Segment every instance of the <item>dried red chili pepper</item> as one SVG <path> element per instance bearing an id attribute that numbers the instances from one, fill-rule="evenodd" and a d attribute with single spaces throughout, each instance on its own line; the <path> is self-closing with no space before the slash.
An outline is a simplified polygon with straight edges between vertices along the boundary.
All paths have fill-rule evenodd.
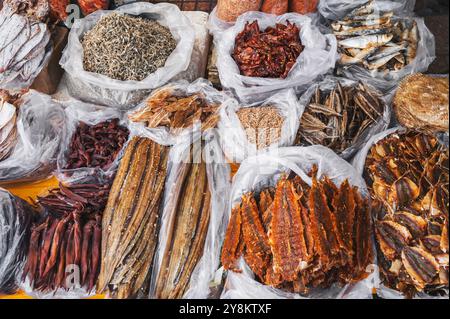
<path id="1" fill-rule="evenodd" d="M 83 15 L 87 15 L 94 12 L 98 10 L 105 10 L 109 8 L 109 0 L 79 0 L 77 1 L 80 7 L 83 14 Z"/>
<path id="2" fill-rule="evenodd" d="M 295 64 L 298 57 L 303 50 L 299 35 L 300 30 L 296 25 L 287 21 L 286 25 L 277 23 L 275 27 L 268 27 L 263 33 L 260 29 L 257 21 L 246 24 L 244 30 L 238 34 L 235 40 L 235 48 L 232 56 L 238 65 L 242 75 L 253 77 L 276 78 L 286 78 L 289 72 Z"/>

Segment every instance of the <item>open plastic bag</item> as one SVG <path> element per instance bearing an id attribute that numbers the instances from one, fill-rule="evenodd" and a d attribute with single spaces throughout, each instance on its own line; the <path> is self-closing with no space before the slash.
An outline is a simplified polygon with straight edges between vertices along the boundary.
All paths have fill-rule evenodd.
<path id="1" fill-rule="evenodd" d="M 53 101 L 49 96 L 38 93 L 35 91 L 31 91 L 22 97 L 19 103 L 19 113 L 17 123 L 18 140 L 10 156 L 6 159 L 0 162 L 0 184 L 15 182 L 33 181 L 49 177 L 56 167 L 56 160 L 66 121 L 64 110 L 61 105 Z"/>
<path id="2" fill-rule="evenodd" d="M 384 98 L 382 94 L 376 89 L 368 85 L 368 87 L 378 94 L 385 104 L 383 116 L 374 123 L 371 126 L 365 133 L 361 135 L 355 143 L 343 151 L 340 155 L 342 158 L 347 159 L 351 158 L 367 141 L 370 138 L 374 135 L 387 129 L 391 119 L 391 113 L 392 113 L 390 105 Z M 307 91 L 299 98 L 300 109 L 305 110 L 314 94 L 317 87 L 322 91 L 328 92 L 335 88 L 338 82 L 344 87 L 352 86 L 356 86 L 359 82 L 344 78 L 328 76 L 321 82 L 311 85 Z"/>
<path id="3" fill-rule="evenodd" d="M 67 183 L 72 183 L 90 178 L 100 181 L 107 181 L 114 176 L 118 166 L 119 161 L 126 147 L 126 143 L 111 165 L 105 170 L 99 167 L 95 167 L 91 168 L 87 167 L 75 169 L 65 169 L 66 164 L 72 137 L 80 122 L 90 125 L 95 125 L 109 120 L 116 119 L 120 120 L 119 125 L 128 128 L 128 121 L 124 117 L 122 112 L 116 109 L 81 102 L 74 99 L 64 102 L 67 121 L 66 122 L 64 133 L 57 159 L 57 170 L 55 174 L 58 179 Z M 129 133 L 128 142 L 131 134 Z"/>
<path id="4" fill-rule="evenodd" d="M 309 147 L 291 147 L 281 148 L 249 158 L 242 163 L 233 181 L 227 211 L 228 219 L 230 216 L 232 207 L 239 203 L 243 195 L 250 191 L 258 191 L 266 187 L 275 185 L 283 173 L 293 172 L 302 178 L 307 184 L 311 186 L 311 178 L 307 175 L 315 164 L 318 168 L 317 176 L 327 175 L 335 184 L 339 184 L 348 179 L 351 186 L 357 186 L 362 196 L 366 197 L 369 195 L 364 180 L 354 169 L 351 165 L 342 159 L 329 149 L 322 146 L 311 146 Z M 229 270 L 221 298 L 231 299 L 235 298 L 256 299 L 279 298 L 303 298 L 298 294 L 285 292 L 262 284 L 256 281 L 252 272 L 241 257 L 239 266 L 243 273 L 235 273 Z M 342 288 L 333 285 L 330 289 L 313 289 L 307 298 L 372 298 L 372 288 L 378 284 L 378 272 L 374 271 L 375 265 L 369 265 L 367 271 L 372 273 L 365 279 L 353 284 L 349 284 Z"/>
<path id="5" fill-rule="evenodd" d="M 113 11 L 104 10 L 98 11 L 82 19 L 76 20 L 70 32 L 67 46 L 63 53 L 60 63 L 66 72 L 66 80 L 69 92 L 74 97 L 92 103 L 128 109 L 138 104 L 151 90 L 163 85 L 175 76 L 188 68 L 190 61 L 195 39 L 195 32 L 190 22 L 175 5 L 166 3 L 152 4 L 143 2 L 139 2 L 119 7 L 113 12 L 147 17 L 155 20 L 162 25 L 170 29 L 173 36 L 178 43 L 176 48 L 168 58 L 164 67 L 160 68 L 142 81 L 122 81 L 110 78 L 104 75 L 85 71 L 83 67 L 83 50 L 80 40 L 86 32 L 90 30 L 102 16 L 109 14 Z"/>
<path id="6" fill-rule="evenodd" d="M 361 149 L 352 160 L 352 165 L 355 169 L 360 177 L 365 173 L 365 165 L 367 156 L 374 145 L 383 139 L 387 137 L 392 134 L 397 133 L 401 134 L 407 131 L 404 127 L 396 126 L 398 127 L 391 128 L 385 131 L 379 133 L 373 136 Z M 385 299 L 404 299 L 405 297 L 401 292 L 385 286 L 380 280 L 376 288 L 378 296 Z M 432 296 L 423 292 L 418 293 L 414 297 L 414 299 L 448 299 L 448 290 L 446 296 Z M 377 266 L 377 270 L 380 271 L 378 267 Z M 448 147 L 448 143 L 446 146 Z"/>
<path id="7" fill-rule="evenodd" d="M 214 39 L 218 54 L 217 65 L 221 82 L 223 87 L 234 90 L 238 98 L 243 102 L 261 101 L 267 98 L 275 92 L 287 88 L 295 88 L 298 94 L 306 89 L 308 84 L 316 78 L 334 68 L 338 56 L 337 51 L 337 42 L 335 37 L 329 34 L 325 35 L 321 33 L 318 28 L 313 25 L 311 18 L 294 13 L 290 13 L 279 16 L 257 12 L 249 12 L 239 17 L 235 25 L 222 33 Z M 296 62 L 285 79 L 250 77 L 241 75 L 239 68 L 232 56 L 235 44 L 235 38 L 244 28 L 246 23 L 255 21 L 257 20 L 260 28 L 263 30 L 278 23 L 286 24 L 288 21 L 297 25 L 300 29 L 300 38 L 304 49 L 298 57 Z"/>
<path id="8" fill-rule="evenodd" d="M 186 81 L 179 81 L 168 84 L 156 90 L 134 109 L 129 111 L 128 115 L 145 108 L 147 101 L 157 95 L 162 91 L 167 90 L 173 90 L 175 94 L 186 95 L 192 95 L 198 93 L 204 96 L 207 102 L 213 104 L 222 105 L 226 100 L 230 99 L 227 95 L 222 92 L 215 89 L 210 82 L 204 79 L 199 79 L 190 84 Z M 191 137 L 200 131 L 202 123 L 198 122 L 191 127 L 183 129 L 179 132 L 175 133 L 170 131 L 170 128 L 163 126 L 155 128 L 150 128 L 146 127 L 145 123 L 130 121 L 130 128 L 134 135 L 137 135 L 149 138 L 161 145 L 170 146 L 181 142 L 182 141 L 188 141 Z"/>
<path id="9" fill-rule="evenodd" d="M 23 268 L 28 251 L 28 244 L 29 240 L 31 223 L 33 216 L 33 212 L 31 206 L 19 198 L 15 197 L 4 189 L 0 188 L 0 294 L 9 294 L 14 293 L 17 287 L 18 278 Z"/>
<path id="10" fill-rule="evenodd" d="M 206 166 L 206 174 L 211 195 L 208 227 L 202 254 L 190 276 L 189 283 L 183 298 L 192 299 L 206 299 L 210 294 L 210 286 L 220 262 L 221 247 L 225 232 L 226 216 L 226 208 L 230 187 L 230 168 L 223 157 L 223 153 L 219 146 L 217 133 L 213 131 L 205 132 L 203 142 L 199 139 L 199 135 L 193 138 L 192 143 L 180 143 L 172 147 L 169 158 L 168 176 L 166 182 L 159 240 L 154 262 L 150 288 L 150 298 L 154 298 L 156 285 L 168 239 L 170 231 L 170 225 L 177 211 L 173 204 L 179 202 L 174 196 L 179 194 L 182 186 L 175 183 L 189 164 L 190 152 L 193 156 L 193 163 L 199 163 L 202 159 Z M 200 143 L 204 143 L 203 149 Z"/>
<path id="11" fill-rule="evenodd" d="M 231 99 L 227 101 L 221 111 L 220 120 L 218 126 L 218 130 L 220 138 L 220 143 L 227 159 L 234 163 L 239 163 L 243 161 L 247 158 L 267 149 L 257 149 L 257 145 L 251 143 L 248 139 L 246 131 L 238 118 L 237 111 L 242 108 L 261 106 L 269 106 L 276 107 L 280 114 L 284 119 L 279 140 L 271 144 L 268 149 L 286 146 L 291 146 L 294 142 L 299 125 L 299 120 L 304 109 L 299 104 L 293 89 L 282 91 L 272 96 L 261 103 L 256 103 L 249 105 L 240 105 L 237 100 Z M 249 134 L 256 133 L 257 132 L 249 132 Z"/>

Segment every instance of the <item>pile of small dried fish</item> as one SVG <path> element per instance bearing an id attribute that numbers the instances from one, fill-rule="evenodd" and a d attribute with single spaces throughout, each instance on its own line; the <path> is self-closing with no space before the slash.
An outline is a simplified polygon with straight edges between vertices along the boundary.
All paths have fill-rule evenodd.
<path id="1" fill-rule="evenodd" d="M 17 130 L 16 126 L 17 116 L 17 111 L 15 106 L 9 102 L 10 100 L 9 95 L 5 91 L 0 91 L 0 161 L 1 161 L 8 157 L 12 151 L 16 143 L 17 139 Z"/>
<path id="2" fill-rule="evenodd" d="M 338 81 L 336 87 L 330 92 L 324 92 L 318 86 L 309 104 L 306 108 L 300 120 L 300 127 L 297 134 L 296 145 L 323 145 L 330 148 L 339 154 L 343 152 L 351 146 L 356 144 L 366 134 L 373 124 L 382 120 L 385 106 L 378 94 L 360 82 L 357 86 L 342 86 Z"/>
<path id="3" fill-rule="evenodd" d="M 104 75 L 114 79 L 124 81 L 128 80 L 139 81 L 143 80 L 158 69 L 164 66 L 166 61 L 177 45 L 176 41 L 173 37 L 169 29 L 152 20 L 114 13 L 102 17 L 92 29 L 85 34 L 82 40 L 83 52 L 83 60 L 84 70 Z"/>
<path id="4" fill-rule="evenodd" d="M 404 127 L 415 129 L 425 129 L 440 132 L 444 132 L 449 130 L 449 77 L 436 77 L 420 74 L 414 74 L 405 78 L 400 84 L 397 89 L 394 100 L 394 109 L 399 123 Z"/>
<path id="5" fill-rule="evenodd" d="M 129 135 L 129 131 L 126 127 L 119 125 L 120 119 L 113 119 L 93 125 L 89 125 L 81 121 L 71 139 L 67 156 L 67 161 L 63 169 L 75 169 L 87 167 L 92 168 L 100 168 L 106 171 L 116 159 L 126 142 Z"/>
<path id="6" fill-rule="evenodd" d="M 50 33 L 46 24 L 41 21 L 48 15 L 48 4 L 45 4 L 41 1 L 10 0 L 5 2 L 0 14 L 0 87 L 6 88 L 17 89 L 10 83 L 26 83 L 34 79 L 42 69 L 48 55 L 51 50 L 50 39 Z"/>
<path id="7" fill-rule="evenodd" d="M 94 289 L 100 267 L 100 253 L 102 229 L 102 216 L 108 197 L 110 185 L 85 184 L 66 186 L 60 184 L 59 189 L 51 190 L 48 196 L 38 198 L 38 206 L 45 210 L 39 221 L 35 222 L 32 228 L 29 244 L 28 258 L 23 275 L 23 279 L 28 278 L 34 290 L 46 292 L 53 291 L 61 288 L 69 290 L 78 286 L 85 287 L 88 292 Z M 80 282 L 74 282 L 78 277 Z M 75 276 L 68 276 L 75 272 Z"/>
<path id="8" fill-rule="evenodd" d="M 242 108 L 236 112 L 241 124 L 245 131 L 249 142 L 256 145 L 259 150 L 267 147 L 274 143 L 278 142 L 281 136 L 282 127 L 284 123 L 284 118 L 276 107 L 266 106 L 262 107 L 254 107 Z"/>
<path id="9" fill-rule="evenodd" d="M 170 88 L 160 90 L 151 96 L 146 102 L 146 106 L 130 114 L 129 119 L 133 122 L 144 122 L 148 128 L 155 128 L 160 126 L 164 126 L 170 128 L 171 132 L 175 133 L 182 129 L 188 128 L 192 126 L 197 122 L 201 122 L 201 126 L 202 132 L 216 126 L 219 119 L 219 105 L 208 103 L 203 94 L 199 93 L 187 96 L 183 94 L 179 94 Z"/>
<path id="10" fill-rule="evenodd" d="M 269 27 L 265 30 L 261 31 L 257 20 L 251 23 L 246 23 L 244 30 L 236 36 L 233 57 L 237 64 L 242 75 L 253 77 L 276 78 L 286 78 L 303 50 L 299 35 L 300 31 L 298 26 L 287 21 L 287 25 L 281 24 L 276 24 L 275 27 Z"/>
<path id="11" fill-rule="evenodd" d="M 98 282 L 98 291 L 107 293 L 109 297 L 122 299 L 136 296 L 145 283 L 149 281 L 160 226 L 159 215 L 160 203 L 163 196 L 166 174 L 168 155 L 168 148 L 160 145 L 149 139 L 135 137 L 129 143 L 122 159 L 112 187 L 103 219 L 102 254 L 101 270 Z"/>
<path id="12" fill-rule="evenodd" d="M 155 298 L 162 299 L 178 299 L 182 298 L 188 287 L 192 273 L 202 255 L 205 241 L 208 230 L 211 205 L 211 195 L 209 189 L 205 162 L 193 164 L 191 160 L 188 164 L 184 164 L 178 177 L 174 182 L 174 189 L 171 193 L 171 199 L 168 205 L 173 208 L 169 213 L 170 217 L 166 234 L 167 240 L 163 253 L 162 261 L 155 288 Z"/>
<path id="13" fill-rule="evenodd" d="M 372 147 L 366 161 L 366 173 L 373 197 L 384 205 L 376 217 L 377 221 L 375 227 L 379 263 L 385 284 L 404 293 L 407 297 L 411 297 L 417 292 L 437 293 L 442 290 L 448 291 L 449 257 L 448 219 L 449 215 L 449 152 L 432 136 L 415 131 L 409 131 L 401 134 L 395 133 L 383 139 Z"/>
<path id="14" fill-rule="evenodd" d="M 312 187 L 308 186 L 298 175 L 292 178 L 284 176 L 278 181 L 275 189 L 269 188 L 263 189 L 259 194 L 249 193 L 243 196 L 241 203 L 233 208 L 223 247 L 221 260 L 225 269 L 241 272 L 237 267 L 237 261 L 241 255 L 257 277 L 262 283 L 284 290 L 307 294 L 309 289 L 317 287 L 326 288 L 335 283 L 345 284 L 356 281 L 364 277 L 366 273 L 366 266 L 372 261 L 370 207 L 367 199 L 362 198 L 357 188 L 351 186 L 347 180 L 342 183 L 339 188 L 327 177 L 317 181 L 317 166 L 312 169 Z"/>
<path id="15" fill-rule="evenodd" d="M 12 195 L 8 192 L 0 188 L 0 294 L 10 294 L 14 293 L 17 287 L 17 277 L 22 269 L 28 249 L 31 222 L 33 217 L 33 211 L 32 207 L 22 200 Z"/>
<path id="16" fill-rule="evenodd" d="M 345 66 L 352 65 L 359 65 L 371 71 L 383 71 L 387 72 L 400 70 L 415 60 L 419 38 L 417 23 L 413 19 L 399 18 L 393 17 L 393 12 L 378 12 L 375 3 L 371 0 L 364 5 L 356 8 L 352 11 L 340 21 L 336 21 L 331 24 L 334 34 L 338 40 L 338 44 L 341 55 L 340 64 Z"/>

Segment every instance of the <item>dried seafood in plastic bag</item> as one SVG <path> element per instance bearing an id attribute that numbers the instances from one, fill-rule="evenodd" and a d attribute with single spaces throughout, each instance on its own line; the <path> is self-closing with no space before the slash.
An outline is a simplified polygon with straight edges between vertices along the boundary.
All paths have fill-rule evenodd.
<path id="1" fill-rule="evenodd" d="M 408 297 L 412 297 L 418 292 L 437 294 L 448 290 L 448 278 L 449 266 L 448 262 L 449 166 L 448 149 L 442 146 L 435 137 L 416 131 L 395 132 L 380 140 L 370 149 L 365 165 L 365 173 L 373 196 L 381 205 L 376 218 L 375 230 L 379 263 L 384 282 L 389 287 L 400 291 Z"/>
<path id="2" fill-rule="evenodd" d="M 286 78 L 303 50 L 299 35 L 300 31 L 299 27 L 294 23 L 287 21 L 286 25 L 278 23 L 273 27 L 269 27 L 262 31 L 256 20 L 251 23 L 247 22 L 243 30 L 236 36 L 233 57 L 237 64 L 242 75 L 252 77 L 275 78 Z"/>
<path id="3" fill-rule="evenodd" d="M 170 191 L 170 199 L 164 206 L 169 206 L 167 226 L 164 230 L 167 237 L 163 246 L 158 246 L 162 255 L 154 288 L 154 297 L 160 299 L 179 299 L 183 297 L 189 285 L 193 271 L 202 256 L 209 226 L 211 210 L 211 194 L 209 188 L 206 163 L 202 160 L 199 164 L 194 161 L 195 156 L 191 150 L 189 163 L 183 163 L 177 178 L 173 181 L 173 187 Z"/>
<path id="4" fill-rule="evenodd" d="M 449 77 L 436 77 L 420 74 L 415 74 L 405 78 L 398 87 L 394 99 L 394 109 L 397 119 L 402 126 L 413 129 L 425 129 L 440 132 L 444 132 L 449 130 Z"/>
<path id="5" fill-rule="evenodd" d="M 60 184 L 58 189 L 51 190 L 47 196 L 38 198 L 37 204 L 44 212 L 33 225 L 29 245 L 28 256 L 23 275 L 23 279 L 28 281 L 33 291 L 48 293 L 49 292 L 56 292 L 61 289 L 68 291 L 78 287 L 84 288 L 87 293 L 91 292 L 95 287 L 100 267 L 101 239 L 102 227 L 102 215 L 108 199 L 110 184 L 82 184 L 65 186 Z"/>
<path id="6" fill-rule="evenodd" d="M 389 123 L 389 115 L 387 115 L 387 106 L 381 98 L 381 94 L 374 89 L 362 83 L 346 85 L 340 83 L 340 79 L 334 82 L 329 82 L 333 85 L 325 84 L 328 89 L 322 89 L 320 85 L 316 85 L 315 90 L 310 89 L 304 96 L 304 102 L 307 104 L 300 120 L 300 126 L 297 134 L 296 145 L 322 145 L 330 148 L 340 155 L 345 157 L 350 156 L 354 149 L 350 152 L 350 147 L 354 147 L 362 143 L 372 130 L 378 126 L 382 126 L 381 131 L 385 129 Z"/>
<path id="7" fill-rule="evenodd" d="M 166 175 L 168 148 L 158 144 L 149 139 L 136 137 L 131 140 L 126 149 L 115 178 L 104 214 L 103 222 L 101 271 L 98 282 L 98 291 L 107 293 L 109 297 L 122 299 L 136 296 L 139 291 L 149 279 L 150 269 L 153 262 L 159 229 L 159 210 L 164 188 Z"/>
<path id="8" fill-rule="evenodd" d="M 17 288 L 18 277 L 24 265 L 28 247 L 31 224 L 34 212 L 31 206 L 22 200 L 12 195 L 8 192 L 0 188 L 0 294 L 13 294 Z"/>
<path id="9" fill-rule="evenodd" d="M 218 0 L 217 5 L 217 17 L 222 20 L 228 22 L 234 22 L 242 14 L 249 11 L 258 11 L 261 6 L 262 0 Z"/>
<path id="10" fill-rule="evenodd" d="M 9 103 L 7 99 L 3 99 L 0 95 L 0 161 L 1 161 L 8 157 L 12 151 L 17 141 L 17 129 L 16 125 L 17 119 L 17 109 L 13 104 Z"/>
<path id="11" fill-rule="evenodd" d="M 247 193 L 242 198 L 242 202 L 233 208 L 222 251 L 222 263 L 226 270 L 239 271 L 237 261 L 242 255 L 247 264 L 256 275 L 260 282 L 286 291 L 308 294 L 309 290 L 316 287 L 327 288 L 334 283 L 346 284 L 358 281 L 366 276 L 366 268 L 372 260 L 370 206 L 369 201 L 362 197 L 357 187 L 351 187 L 348 180 L 337 186 L 326 176 L 318 180 L 315 165 L 310 173 L 312 177 L 312 185 L 308 186 L 300 176 L 289 177 L 285 174 L 279 179 L 274 190 L 270 188 L 262 189 L 259 193 Z"/>

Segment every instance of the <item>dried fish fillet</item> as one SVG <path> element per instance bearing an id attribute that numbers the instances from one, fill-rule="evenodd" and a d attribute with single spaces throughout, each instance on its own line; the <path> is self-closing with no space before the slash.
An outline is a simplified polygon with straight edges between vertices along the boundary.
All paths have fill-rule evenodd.
<path id="1" fill-rule="evenodd" d="M 136 295 L 145 283 L 153 261 L 159 229 L 159 208 L 163 193 L 166 175 L 168 149 L 148 139 L 135 137 L 128 145 L 122 159 L 109 196 L 108 203 L 103 216 L 102 255 L 101 270 L 97 286 L 99 292 L 104 292 L 113 298 L 128 298 Z"/>

